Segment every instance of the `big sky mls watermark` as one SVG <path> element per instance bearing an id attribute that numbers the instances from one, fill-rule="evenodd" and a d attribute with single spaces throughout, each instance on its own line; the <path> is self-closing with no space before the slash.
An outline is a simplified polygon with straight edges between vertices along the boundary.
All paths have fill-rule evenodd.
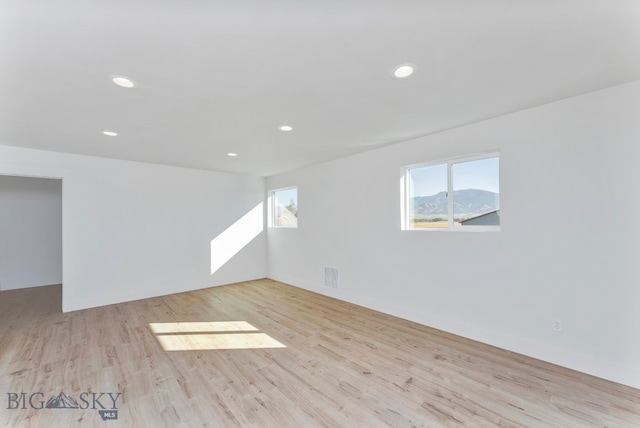
<path id="1" fill-rule="evenodd" d="M 118 401 L 122 394 L 119 392 L 82 392 L 78 395 L 78 399 L 61 391 L 58 395 L 52 395 L 49 399 L 45 399 L 45 394 L 41 392 L 34 392 L 30 393 L 22 392 L 7 392 L 7 410 L 26 409 L 42 410 L 57 409 L 98 410 L 99 414 L 103 421 L 118 419 Z"/>

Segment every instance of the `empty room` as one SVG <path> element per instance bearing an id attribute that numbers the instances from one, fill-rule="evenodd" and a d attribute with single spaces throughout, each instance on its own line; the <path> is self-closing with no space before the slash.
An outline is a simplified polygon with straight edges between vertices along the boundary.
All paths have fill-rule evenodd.
<path id="1" fill-rule="evenodd" d="M 298 1 L 2 0 L 0 7 L 0 423 L 5 427 L 640 427 L 640 223 L 640 3 L 636 0 L 392 0 Z"/>

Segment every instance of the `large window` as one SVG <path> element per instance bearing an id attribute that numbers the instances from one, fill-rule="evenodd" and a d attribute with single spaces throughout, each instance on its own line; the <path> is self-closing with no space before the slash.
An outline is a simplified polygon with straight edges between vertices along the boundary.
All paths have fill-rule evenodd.
<path id="1" fill-rule="evenodd" d="M 472 157 L 433 164 L 426 164 L 405 168 L 404 178 L 403 229 L 494 230 L 499 230 L 500 222 L 499 161 L 498 154 L 492 154 Z"/>
<path id="2" fill-rule="evenodd" d="M 283 227 L 296 228 L 298 223 L 298 211 L 297 188 L 295 187 L 288 188 L 270 191 L 270 227 Z"/>

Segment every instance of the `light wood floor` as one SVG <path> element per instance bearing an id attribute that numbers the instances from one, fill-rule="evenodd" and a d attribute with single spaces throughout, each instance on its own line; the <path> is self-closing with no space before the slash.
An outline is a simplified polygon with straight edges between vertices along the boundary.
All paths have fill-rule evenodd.
<path id="1" fill-rule="evenodd" d="M 501 350 L 269 280 L 260 280 L 64 314 L 60 311 L 60 285 L 0 292 L 0 426 L 21 427 L 193 427 L 198 426 L 221 427 L 411 427 L 415 426 L 528 427 L 640 427 L 640 391 Z M 95 409 L 31 409 L 27 399 L 33 392 L 42 392 L 33 399 L 35 405 L 63 392 L 82 405 L 81 394 L 107 392 L 123 394 L 115 400 L 119 419 L 103 421 Z M 166 340 L 165 347 L 249 347 L 245 349 L 165 351 L 158 340 Z M 114 406 L 106 395 L 97 400 L 108 409 Z M 26 393 L 27 400 L 23 403 L 7 393 Z"/>

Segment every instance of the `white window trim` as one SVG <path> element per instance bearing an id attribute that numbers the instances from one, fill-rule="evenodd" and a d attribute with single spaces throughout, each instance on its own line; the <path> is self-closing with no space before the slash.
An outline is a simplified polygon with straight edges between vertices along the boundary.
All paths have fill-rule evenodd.
<path id="1" fill-rule="evenodd" d="M 268 208 L 267 223 L 269 228 L 280 229 L 297 229 L 299 225 L 291 226 L 281 226 L 275 224 L 275 214 L 276 206 L 275 202 L 274 195 L 277 192 L 295 189 L 297 194 L 298 186 L 290 186 L 281 188 L 274 189 L 268 190 Z M 299 203 L 296 197 L 296 205 L 299 209 Z"/>
<path id="2" fill-rule="evenodd" d="M 417 168 L 446 164 L 447 166 L 447 195 L 452 194 L 453 190 L 452 167 L 455 164 L 492 158 L 496 157 L 500 158 L 500 151 L 489 152 L 438 160 L 433 162 L 419 163 L 402 167 L 401 172 L 401 230 L 405 231 L 430 232 L 496 232 L 501 230 L 501 225 L 494 226 L 484 225 L 474 225 L 462 227 L 455 227 L 453 214 L 453 198 L 447 197 L 447 214 L 448 226 L 440 228 L 435 227 L 431 228 L 415 228 L 410 226 L 408 204 L 411 197 L 411 191 L 409 183 L 409 170 Z"/>

